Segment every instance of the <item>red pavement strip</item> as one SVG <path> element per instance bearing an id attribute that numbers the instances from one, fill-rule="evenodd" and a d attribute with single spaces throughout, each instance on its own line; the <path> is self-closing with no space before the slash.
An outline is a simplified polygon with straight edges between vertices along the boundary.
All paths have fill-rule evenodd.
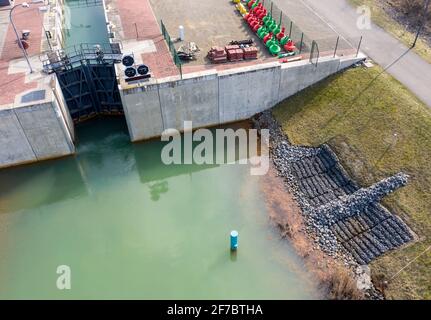
<path id="1" fill-rule="evenodd" d="M 11 60 L 23 57 L 23 53 L 16 43 L 16 36 L 11 24 L 9 24 L 4 43 L 2 53 L 0 59 L 0 105 L 9 104 L 13 103 L 17 94 L 37 87 L 37 82 L 24 83 L 25 77 L 25 73 L 8 74 L 8 68 Z M 29 56 L 40 53 L 41 47 L 43 15 L 39 13 L 38 7 L 34 6 L 29 8 L 16 8 L 13 13 L 13 19 L 19 35 L 23 29 L 27 29 L 31 31 L 29 42 L 28 40 L 30 46 L 27 51 Z M 18 4 L 25 1 L 18 0 L 14 2 Z"/>
<path id="2" fill-rule="evenodd" d="M 143 62 L 149 66 L 152 73 L 157 78 L 179 75 L 179 71 L 174 63 L 170 52 L 161 32 L 159 25 L 148 0 L 117 0 L 117 7 L 118 7 L 122 23 L 125 39 L 149 40 L 153 40 L 157 51 L 153 53 L 148 53 L 142 54 Z"/>

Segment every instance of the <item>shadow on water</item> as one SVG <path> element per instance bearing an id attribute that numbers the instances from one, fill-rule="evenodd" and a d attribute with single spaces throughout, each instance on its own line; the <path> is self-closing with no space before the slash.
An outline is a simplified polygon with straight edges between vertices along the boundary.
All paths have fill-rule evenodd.
<path id="1" fill-rule="evenodd" d="M 91 185 L 102 179 L 107 179 L 114 176 L 138 173 L 141 183 L 146 184 L 152 201 L 158 201 L 162 195 L 169 191 L 167 179 L 181 175 L 191 175 L 197 172 L 217 167 L 220 165 L 199 165 L 195 164 L 185 165 L 178 164 L 166 165 L 161 160 L 162 149 L 169 142 L 162 142 L 158 139 L 141 143 L 134 144 L 130 142 L 126 121 L 122 118 L 112 118 L 108 117 L 96 119 L 76 126 L 77 140 L 77 154 L 73 156 L 12 168 L 0 170 L 0 213 L 19 211 L 25 209 L 31 209 L 75 198 L 88 196 L 91 191 Z M 194 147 L 199 143 L 195 142 Z"/>
<path id="2" fill-rule="evenodd" d="M 77 126 L 77 155 L 58 159 L 0 170 L 0 213 L 14 212 L 26 209 L 32 209 L 64 201 L 70 199 L 88 196 L 89 190 L 87 182 L 89 169 L 102 165 L 109 151 L 122 150 L 119 155 L 126 159 L 126 145 L 130 150 L 130 143 L 128 139 L 127 127 L 123 119 L 100 119 Z"/>
<path id="3" fill-rule="evenodd" d="M 131 143 L 125 118 L 105 117 L 83 123 L 76 126 L 77 140 L 76 138 L 77 154 L 73 156 L 4 170 L 0 170 L 0 213 L 36 208 L 73 198 L 86 197 L 91 193 L 92 185 L 100 183 L 107 183 L 110 178 L 138 173 L 140 182 L 146 185 L 152 201 L 158 201 L 161 196 L 169 192 L 168 179 L 179 175 L 189 175 L 192 179 L 192 174 L 198 172 L 219 167 L 218 164 L 199 165 L 195 163 L 191 164 L 175 164 L 167 165 L 163 163 L 161 158 L 162 150 L 168 142 L 163 142 L 157 139 L 140 143 Z M 214 161 L 218 152 L 215 141 L 213 141 Z M 193 142 L 193 150 L 201 142 Z M 181 153 L 184 148 L 184 140 L 181 144 Z M 222 151 L 227 152 L 227 144 Z M 214 133 L 216 128 L 210 129 Z"/>
<path id="4" fill-rule="evenodd" d="M 59 160 L 52 160 L 40 163 L 0 170 L 0 213 L 13 212 L 25 209 L 31 209 L 72 198 L 82 197 L 87 195 L 87 191 L 80 172 L 79 163 L 72 157 Z"/>
<path id="5" fill-rule="evenodd" d="M 193 173 L 215 168 L 221 166 L 216 163 L 217 153 L 223 151 L 226 159 L 227 151 L 234 152 L 236 161 L 240 160 L 240 155 L 238 151 L 239 142 L 235 140 L 235 145 L 229 147 L 226 142 L 222 149 L 217 147 L 215 138 L 217 129 L 224 129 L 228 128 L 233 129 L 249 129 L 248 124 L 244 122 L 240 123 L 235 123 L 224 126 L 210 128 L 213 137 L 212 146 L 213 151 L 212 162 L 214 164 L 195 164 L 191 156 L 181 154 L 181 160 L 189 159 L 193 164 L 177 164 L 165 165 L 161 159 L 162 149 L 170 142 L 163 142 L 158 139 L 153 140 L 142 143 L 137 143 L 133 145 L 134 152 L 137 166 L 139 170 L 140 178 L 142 183 L 156 182 L 158 183 L 171 177 L 182 175 L 190 175 Z M 192 146 L 192 152 L 194 152 L 195 148 L 204 140 L 199 141 L 193 141 Z M 181 153 L 184 149 L 184 134 L 181 137 Z M 156 189 L 161 186 L 163 185 L 157 185 Z M 204 151 L 202 155 L 206 155 Z"/>

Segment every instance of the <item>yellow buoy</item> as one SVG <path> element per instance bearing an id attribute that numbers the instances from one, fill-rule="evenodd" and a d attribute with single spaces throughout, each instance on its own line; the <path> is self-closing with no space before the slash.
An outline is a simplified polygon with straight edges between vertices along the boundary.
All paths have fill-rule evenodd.
<path id="1" fill-rule="evenodd" d="M 241 14 L 243 15 L 247 13 L 247 11 L 245 7 L 242 3 L 240 3 L 236 5 L 236 7 Z"/>

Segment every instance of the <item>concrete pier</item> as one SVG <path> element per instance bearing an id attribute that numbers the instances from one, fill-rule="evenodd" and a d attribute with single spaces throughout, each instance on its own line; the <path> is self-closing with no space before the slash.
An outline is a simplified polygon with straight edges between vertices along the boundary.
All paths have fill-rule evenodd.
<path id="1" fill-rule="evenodd" d="M 247 119 L 255 114 L 271 108 L 281 101 L 339 71 L 363 60 L 366 56 L 343 52 L 341 56 L 334 56 L 333 52 L 322 53 L 317 63 L 311 63 L 304 54 L 302 61 L 284 64 L 261 49 L 262 53 L 258 59 L 218 65 L 213 65 L 203 59 L 202 64 L 185 66 L 180 70 L 175 62 L 159 27 L 160 14 L 171 12 L 171 8 L 157 7 L 154 13 L 150 0 L 104 0 L 106 23 L 112 41 L 121 43 L 122 54 L 133 54 L 136 64 L 145 64 L 149 66 L 152 76 L 150 80 L 132 83 L 125 81 L 123 65 L 117 64 L 115 68 L 123 107 L 132 142 L 160 136 L 165 129 L 183 130 L 183 121 L 192 121 L 195 128 L 217 125 Z M 22 52 L 16 43 L 16 36 L 9 22 L 3 22 L 0 31 L 0 74 L 2 81 L 0 88 L 0 168 L 15 165 L 70 155 L 75 152 L 73 123 L 55 74 L 44 74 L 40 57 L 50 49 L 55 50 L 62 47 L 62 0 L 55 0 L 48 5 L 31 3 L 31 9 L 18 8 L 15 20 L 18 30 L 32 29 L 27 52 L 34 72 L 30 73 Z M 242 30 L 243 20 L 232 11 L 232 3 L 219 3 L 214 0 L 209 5 L 223 6 L 219 9 L 232 14 L 217 16 L 222 21 L 229 19 L 235 36 L 250 34 L 250 30 Z M 204 46 L 218 40 L 218 30 L 214 30 L 215 34 L 204 39 L 198 37 L 200 32 L 190 33 Z M 8 10 L 0 12 L 1 21 L 8 21 Z M 167 24 L 175 22 L 175 14 L 166 15 Z M 49 44 L 43 30 L 49 30 L 53 36 Z M 218 24 L 214 22 L 207 27 L 217 29 Z"/>
<path id="2" fill-rule="evenodd" d="M 216 69 L 193 73 L 185 74 L 182 79 L 178 76 L 156 79 L 132 85 L 121 82 L 120 92 L 132 142 L 160 136 L 163 130 L 173 128 L 182 131 L 184 121 L 193 121 L 194 128 L 209 126 L 247 119 L 258 113 L 271 108 L 283 100 L 339 71 L 365 59 L 363 55 L 347 57 L 327 57 L 321 58 L 316 66 L 307 60 L 285 64 L 274 62 L 265 63 L 223 70 Z"/>
<path id="3" fill-rule="evenodd" d="M 123 65 L 117 65 L 116 70 L 124 110 L 132 142 L 157 137 L 166 129 L 182 130 L 184 121 L 192 121 L 194 128 L 210 126 L 247 119 L 258 113 L 271 108 L 281 101 L 337 72 L 365 59 L 362 54 L 356 55 L 357 50 L 344 50 L 334 57 L 334 51 L 321 52 L 317 63 L 315 57 L 312 64 L 308 59 L 309 55 L 303 52 L 301 61 L 282 64 L 278 58 L 270 55 L 259 39 L 255 38 L 260 53 L 258 59 L 220 64 L 212 64 L 204 58 L 206 51 L 194 62 L 184 64 L 181 69 L 182 76 L 173 59 L 166 42 L 161 32 L 159 23 L 162 19 L 166 25 L 175 26 L 175 35 L 180 24 L 178 15 L 188 24 L 189 38 L 196 42 L 199 47 L 207 49 L 216 44 L 224 46 L 229 39 L 248 37 L 256 37 L 244 23 L 242 18 L 236 14 L 232 2 L 207 1 L 203 4 L 196 1 L 179 1 L 188 9 L 178 9 L 179 4 L 154 2 L 149 0 L 106 0 L 108 25 L 115 34 L 115 39 L 123 43 L 123 54 L 134 54 L 137 65 L 143 63 L 149 66 L 153 76 L 150 80 L 132 83 L 125 81 Z M 206 23 L 206 18 L 196 13 L 202 10 L 201 6 L 217 11 L 210 24 L 205 24 L 205 30 L 193 27 L 189 20 L 195 24 Z M 219 27 L 227 25 L 226 29 L 221 40 Z M 174 46 L 178 47 L 182 42 L 177 40 Z"/>
<path id="4" fill-rule="evenodd" d="M 56 1 L 52 1 L 49 6 L 42 3 L 31 3 L 29 8 L 17 7 L 13 14 L 13 17 L 18 33 L 27 28 L 31 33 L 28 41 L 29 45 L 27 52 L 33 70 L 32 74 L 21 50 L 16 43 L 16 36 L 9 20 L 9 7 L 2 7 L 3 11 L 0 12 L 1 23 L 0 34 L 0 116 L 0 168 L 70 155 L 75 152 L 74 141 L 74 127 L 64 100 L 62 92 L 55 76 L 42 73 L 43 65 L 38 57 L 49 48 L 44 32 L 44 28 L 51 31 L 52 38 L 50 44 L 60 46 L 59 35 L 59 30 L 55 30 L 55 12 Z M 14 5 L 19 5 L 23 0 L 17 0 Z"/>
<path id="5" fill-rule="evenodd" d="M 17 107 L 0 109 L 0 168 L 55 158 L 66 156 L 75 153 L 73 124 L 71 120 L 68 116 L 67 108 L 61 100 L 61 91 L 56 91 L 55 86 L 53 89 L 45 92 L 46 98 L 35 103 L 21 104 Z"/>

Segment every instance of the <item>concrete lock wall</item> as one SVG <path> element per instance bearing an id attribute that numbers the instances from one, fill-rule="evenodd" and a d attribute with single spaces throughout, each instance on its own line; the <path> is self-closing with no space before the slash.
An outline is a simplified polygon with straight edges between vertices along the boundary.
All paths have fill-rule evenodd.
<path id="1" fill-rule="evenodd" d="M 75 127 L 64 97 L 60 84 L 57 77 L 53 77 L 51 85 L 52 86 L 52 90 L 54 97 L 53 102 L 56 110 L 57 109 L 61 111 L 61 113 L 62 117 L 60 118 L 64 123 L 67 127 L 70 137 L 74 142 L 75 140 Z"/>
<path id="2" fill-rule="evenodd" d="M 280 78 L 280 63 L 272 63 L 249 67 L 240 68 L 233 70 L 224 71 L 219 73 L 219 91 L 218 95 L 220 112 L 220 123 L 232 122 L 249 118 L 255 114 L 272 107 L 276 104 L 278 97 Z"/>
<path id="3" fill-rule="evenodd" d="M 160 136 L 163 130 L 170 129 L 183 130 L 183 121 L 192 121 L 195 128 L 243 120 L 272 107 L 283 100 L 337 72 L 365 59 L 362 54 L 357 57 L 330 57 L 320 58 L 316 65 L 306 61 L 302 61 L 285 64 L 274 62 L 222 71 L 213 70 L 192 74 L 187 74 L 181 81 L 178 77 L 156 80 L 152 80 L 146 84 L 139 84 L 133 88 L 120 89 L 127 122 L 132 142 Z"/>
<path id="4" fill-rule="evenodd" d="M 26 106 L 0 111 L 0 168 L 42 160 L 60 157 L 72 154 L 76 151 L 71 136 L 58 105 L 52 101 L 34 105 Z"/>
<path id="5" fill-rule="evenodd" d="M 218 81 L 217 74 L 202 73 L 197 76 L 190 77 L 186 77 L 182 80 L 176 81 L 160 81 L 158 87 L 160 102 L 162 119 L 164 128 L 176 128 L 182 130 L 184 119 L 192 121 L 194 126 L 199 127 L 213 125 L 219 123 L 218 101 Z"/>
<path id="6" fill-rule="evenodd" d="M 26 137 L 23 129 L 13 109 L 7 110 L 0 110 L 0 167 L 3 167 L 15 164 L 36 161 L 36 157 Z"/>

